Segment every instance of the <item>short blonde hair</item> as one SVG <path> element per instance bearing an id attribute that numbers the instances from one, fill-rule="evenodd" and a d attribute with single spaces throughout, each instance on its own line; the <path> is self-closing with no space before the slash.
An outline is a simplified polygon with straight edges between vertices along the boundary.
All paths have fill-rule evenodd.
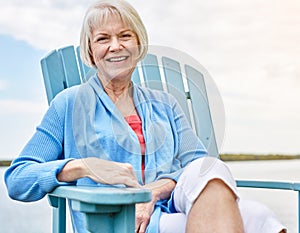
<path id="1" fill-rule="evenodd" d="M 80 38 L 80 53 L 82 61 L 88 65 L 88 66 L 95 67 L 95 63 L 94 63 L 90 43 L 92 36 L 92 32 L 94 28 L 102 24 L 105 24 L 110 17 L 118 15 L 126 26 L 128 27 L 136 34 L 138 42 L 139 50 L 139 55 L 138 60 L 141 60 L 146 54 L 148 50 L 148 37 L 147 32 L 143 23 L 140 17 L 135 9 L 127 2 L 123 0 L 98 0 L 88 8 L 82 26 Z"/>

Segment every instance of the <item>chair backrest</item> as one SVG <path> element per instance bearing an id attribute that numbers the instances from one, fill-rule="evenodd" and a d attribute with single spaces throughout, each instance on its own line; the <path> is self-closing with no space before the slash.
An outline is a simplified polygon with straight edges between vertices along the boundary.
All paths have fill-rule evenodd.
<path id="1" fill-rule="evenodd" d="M 206 147 L 210 156 L 218 157 L 219 155 L 213 124 L 207 91 L 207 87 L 209 79 L 205 78 L 207 74 L 203 68 L 194 60 L 181 52 L 171 49 L 163 47 L 151 47 L 147 55 L 138 65 L 134 71 L 132 78 L 133 82 L 140 85 L 152 88 L 166 91 L 175 96 L 186 115 L 191 125 Z M 97 71 L 88 67 L 81 61 L 79 53 L 79 47 L 69 46 L 51 52 L 41 60 L 41 64 L 48 101 L 48 104 L 61 90 L 84 82 Z"/>

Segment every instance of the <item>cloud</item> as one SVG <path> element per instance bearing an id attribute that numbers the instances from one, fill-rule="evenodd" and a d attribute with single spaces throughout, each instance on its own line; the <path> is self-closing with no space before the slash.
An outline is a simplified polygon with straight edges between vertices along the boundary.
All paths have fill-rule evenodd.
<path id="1" fill-rule="evenodd" d="M 26 1 L 16 0 L 14 1 L 6 1 L 1 5 L 0 12 L 0 32 L 4 34 L 9 34 L 14 36 L 18 39 L 24 40 L 31 45 L 39 49 L 49 50 L 55 47 L 70 43 L 73 44 L 78 44 L 79 32 L 81 23 L 86 7 L 91 1 L 58 1 Z"/>
<path id="2" fill-rule="evenodd" d="M 190 1 L 188 5 L 185 0 L 173 0 L 144 2 L 136 0 L 128 1 L 135 7 L 141 15 L 149 31 L 152 44 L 161 44 L 179 48 L 188 52 L 192 51 L 196 56 L 204 51 L 205 55 L 211 51 L 218 54 L 231 52 L 239 55 L 246 50 L 250 56 L 257 50 L 267 50 L 279 45 L 285 49 L 293 47 L 292 39 L 294 43 L 300 35 L 294 26 L 300 23 L 298 15 L 300 4 L 295 0 L 284 3 L 271 1 L 262 2 L 258 0 L 248 1 L 237 1 L 233 0 L 221 1 Z M 55 47 L 70 43 L 78 45 L 81 23 L 87 7 L 93 1 L 67 0 L 44 1 L 32 0 L 27 1 L 16 0 L 3 2 L 0 9 L 0 32 L 13 35 L 40 49 L 50 50 Z"/>
<path id="3" fill-rule="evenodd" d="M 9 86 L 9 84 L 6 80 L 2 79 L 4 80 L 0 80 L 0 91 L 6 90 Z"/>

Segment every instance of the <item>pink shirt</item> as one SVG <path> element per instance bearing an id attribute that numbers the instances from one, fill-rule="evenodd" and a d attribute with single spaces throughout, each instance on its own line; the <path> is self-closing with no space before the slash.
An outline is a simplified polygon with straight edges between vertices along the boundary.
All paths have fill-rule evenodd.
<path id="1" fill-rule="evenodd" d="M 145 142 L 142 130 L 142 122 L 139 116 L 137 115 L 131 115 L 127 117 L 125 117 L 125 119 L 129 125 L 136 134 L 140 143 L 141 148 L 142 160 L 141 169 L 142 167 L 142 174 L 143 182 L 145 179 L 144 175 L 145 165 Z"/>

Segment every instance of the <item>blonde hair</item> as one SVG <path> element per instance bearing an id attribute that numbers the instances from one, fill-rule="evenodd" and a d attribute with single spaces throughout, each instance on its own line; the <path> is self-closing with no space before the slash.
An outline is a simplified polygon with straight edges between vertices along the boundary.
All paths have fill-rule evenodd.
<path id="1" fill-rule="evenodd" d="M 141 60 L 146 54 L 148 50 L 148 37 L 147 32 L 143 23 L 140 17 L 135 9 L 127 2 L 123 0 L 98 0 L 88 8 L 82 26 L 80 38 L 80 53 L 82 61 L 89 66 L 95 66 L 93 59 L 90 43 L 92 36 L 92 32 L 94 28 L 98 26 L 107 22 L 111 16 L 119 16 L 125 25 L 131 29 L 135 33 L 137 37 L 139 49 L 139 55 L 138 60 Z"/>

